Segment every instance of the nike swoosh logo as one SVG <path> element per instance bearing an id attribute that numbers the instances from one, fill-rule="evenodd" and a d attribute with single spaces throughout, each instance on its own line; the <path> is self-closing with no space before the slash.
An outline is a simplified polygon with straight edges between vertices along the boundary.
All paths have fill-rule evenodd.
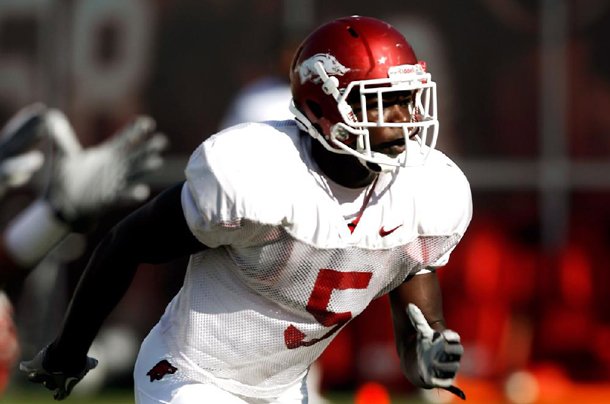
<path id="1" fill-rule="evenodd" d="M 379 235 L 382 237 L 385 237 L 393 232 L 402 226 L 402 224 L 399 225 L 391 229 L 387 230 L 382 226 L 379 231 Z"/>

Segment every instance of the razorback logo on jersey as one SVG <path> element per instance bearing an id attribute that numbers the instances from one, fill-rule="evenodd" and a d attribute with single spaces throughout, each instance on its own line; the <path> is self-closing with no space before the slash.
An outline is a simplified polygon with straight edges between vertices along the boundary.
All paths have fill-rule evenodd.
<path id="1" fill-rule="evenodd" d="M 330 76 L 343 75 L 351 70 L 340 63 L 333 55 L 321 53 L 318 53 L 307 59 L 299 66 L 299 76 L 302 84 L 309 80 L 318 85 L 321 81 L 320 76 L 314 67 L 318 62 L 322 64 L 324 71 Z"/>
<path id="2" fill-rule="evenodd" d="M 172 365 L 165 359 L 160 361 L 147 372 L 147 376 L 149 376 L 151 382 L 157 380 L 161 380 L 165 375 L 170 374 L 174 374 L 178 369 Z"/>

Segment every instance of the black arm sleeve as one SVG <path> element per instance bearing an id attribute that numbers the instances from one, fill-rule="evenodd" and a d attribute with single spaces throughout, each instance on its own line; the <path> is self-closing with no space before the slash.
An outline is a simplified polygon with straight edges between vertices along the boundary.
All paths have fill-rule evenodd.
<path id="1" fill-rule="evenodd" d="M 56 339 L 50 346 L 45 363 L 49 370 L 66 370 L 79 367 L 85 359 L 88 350 L 103 322 L 125 294 L 134 277 L 137 268 L 140 263 L 160 264 L 207 248 L 195 238 L 188 227 L 181 207 L 181 195 L 182 183 L 168 189 L 149 202 L 129 215 L 115 226 L 96 248 L 79 282 L 68 308 L 62 328 Z"/>

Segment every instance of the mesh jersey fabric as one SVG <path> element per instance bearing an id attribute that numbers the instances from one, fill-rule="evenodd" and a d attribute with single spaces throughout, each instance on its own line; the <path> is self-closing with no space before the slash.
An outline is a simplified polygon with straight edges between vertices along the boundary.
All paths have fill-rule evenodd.
<path id="1" fill-rule="evenodd" d="M 423 167 L 411 167 L 380 175 L 369 203 L 353 233 L 349 231 L 331 187 L 310 156 L 310 137 L 298 131 L 293 121 L 241 125 L 225 130 L 203 142 L 193 154 L 186 169 L 186 181 L 182 195 L 183 210 L 191 231 L 203 243 L 211 248 L 190 257 L 183 287 L 168 306 L 158 326 L 169 348 L 168 357 L 179 370 L 172 376 L 213 383 L 236 394 L 253 397 L 273 397 L 305 375 L 309 366 L 323 351 L 337 332 L 371 302 L 401 284 L 407 276 L 444 261 L 463 235 L 471 217 L 470 188 L 462 172 L 441 152 L 433 152 Z"/>

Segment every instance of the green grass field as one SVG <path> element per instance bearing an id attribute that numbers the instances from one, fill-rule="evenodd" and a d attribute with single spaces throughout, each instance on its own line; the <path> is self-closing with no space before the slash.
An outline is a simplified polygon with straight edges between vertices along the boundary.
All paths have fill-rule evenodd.
<path id="1" fill-rule="evenodd" d="M 57 403 L 52 397 L 51 393 L 42 389 L 31 389 L 10 389 L 5 395 L 0 398 L 0 403 L 5 404 L 46 404 Z M 131 391 L 126 390 L 124 391 L 106 391 L 100 395 L 83 397 L 76 394 L 72 395 L 62 403 L 69 404 L 134 404 L 133 396 Z M 331 404 L 349 404 L 354 402 L 352 395 L 347 393 L 333 393 L 326 396 Z M 392 399 L 392 404 L 420 404 L 424 401 L 396 397 Z"/>
<path id="2" fill-rule="evenodd" d="M 9 390 L 0 400 L 2 404 L 43 404 L 58 403 L 52 397 L 51 392 L 40 389 L 29 389 L 27 390 Z M 131 392 L 125 391 L 119 391 L 115 392 L 106 392 L 95 397 L 73 395 L 64 401 L 67 404 L 133 404 L 134 402 Z"/>

